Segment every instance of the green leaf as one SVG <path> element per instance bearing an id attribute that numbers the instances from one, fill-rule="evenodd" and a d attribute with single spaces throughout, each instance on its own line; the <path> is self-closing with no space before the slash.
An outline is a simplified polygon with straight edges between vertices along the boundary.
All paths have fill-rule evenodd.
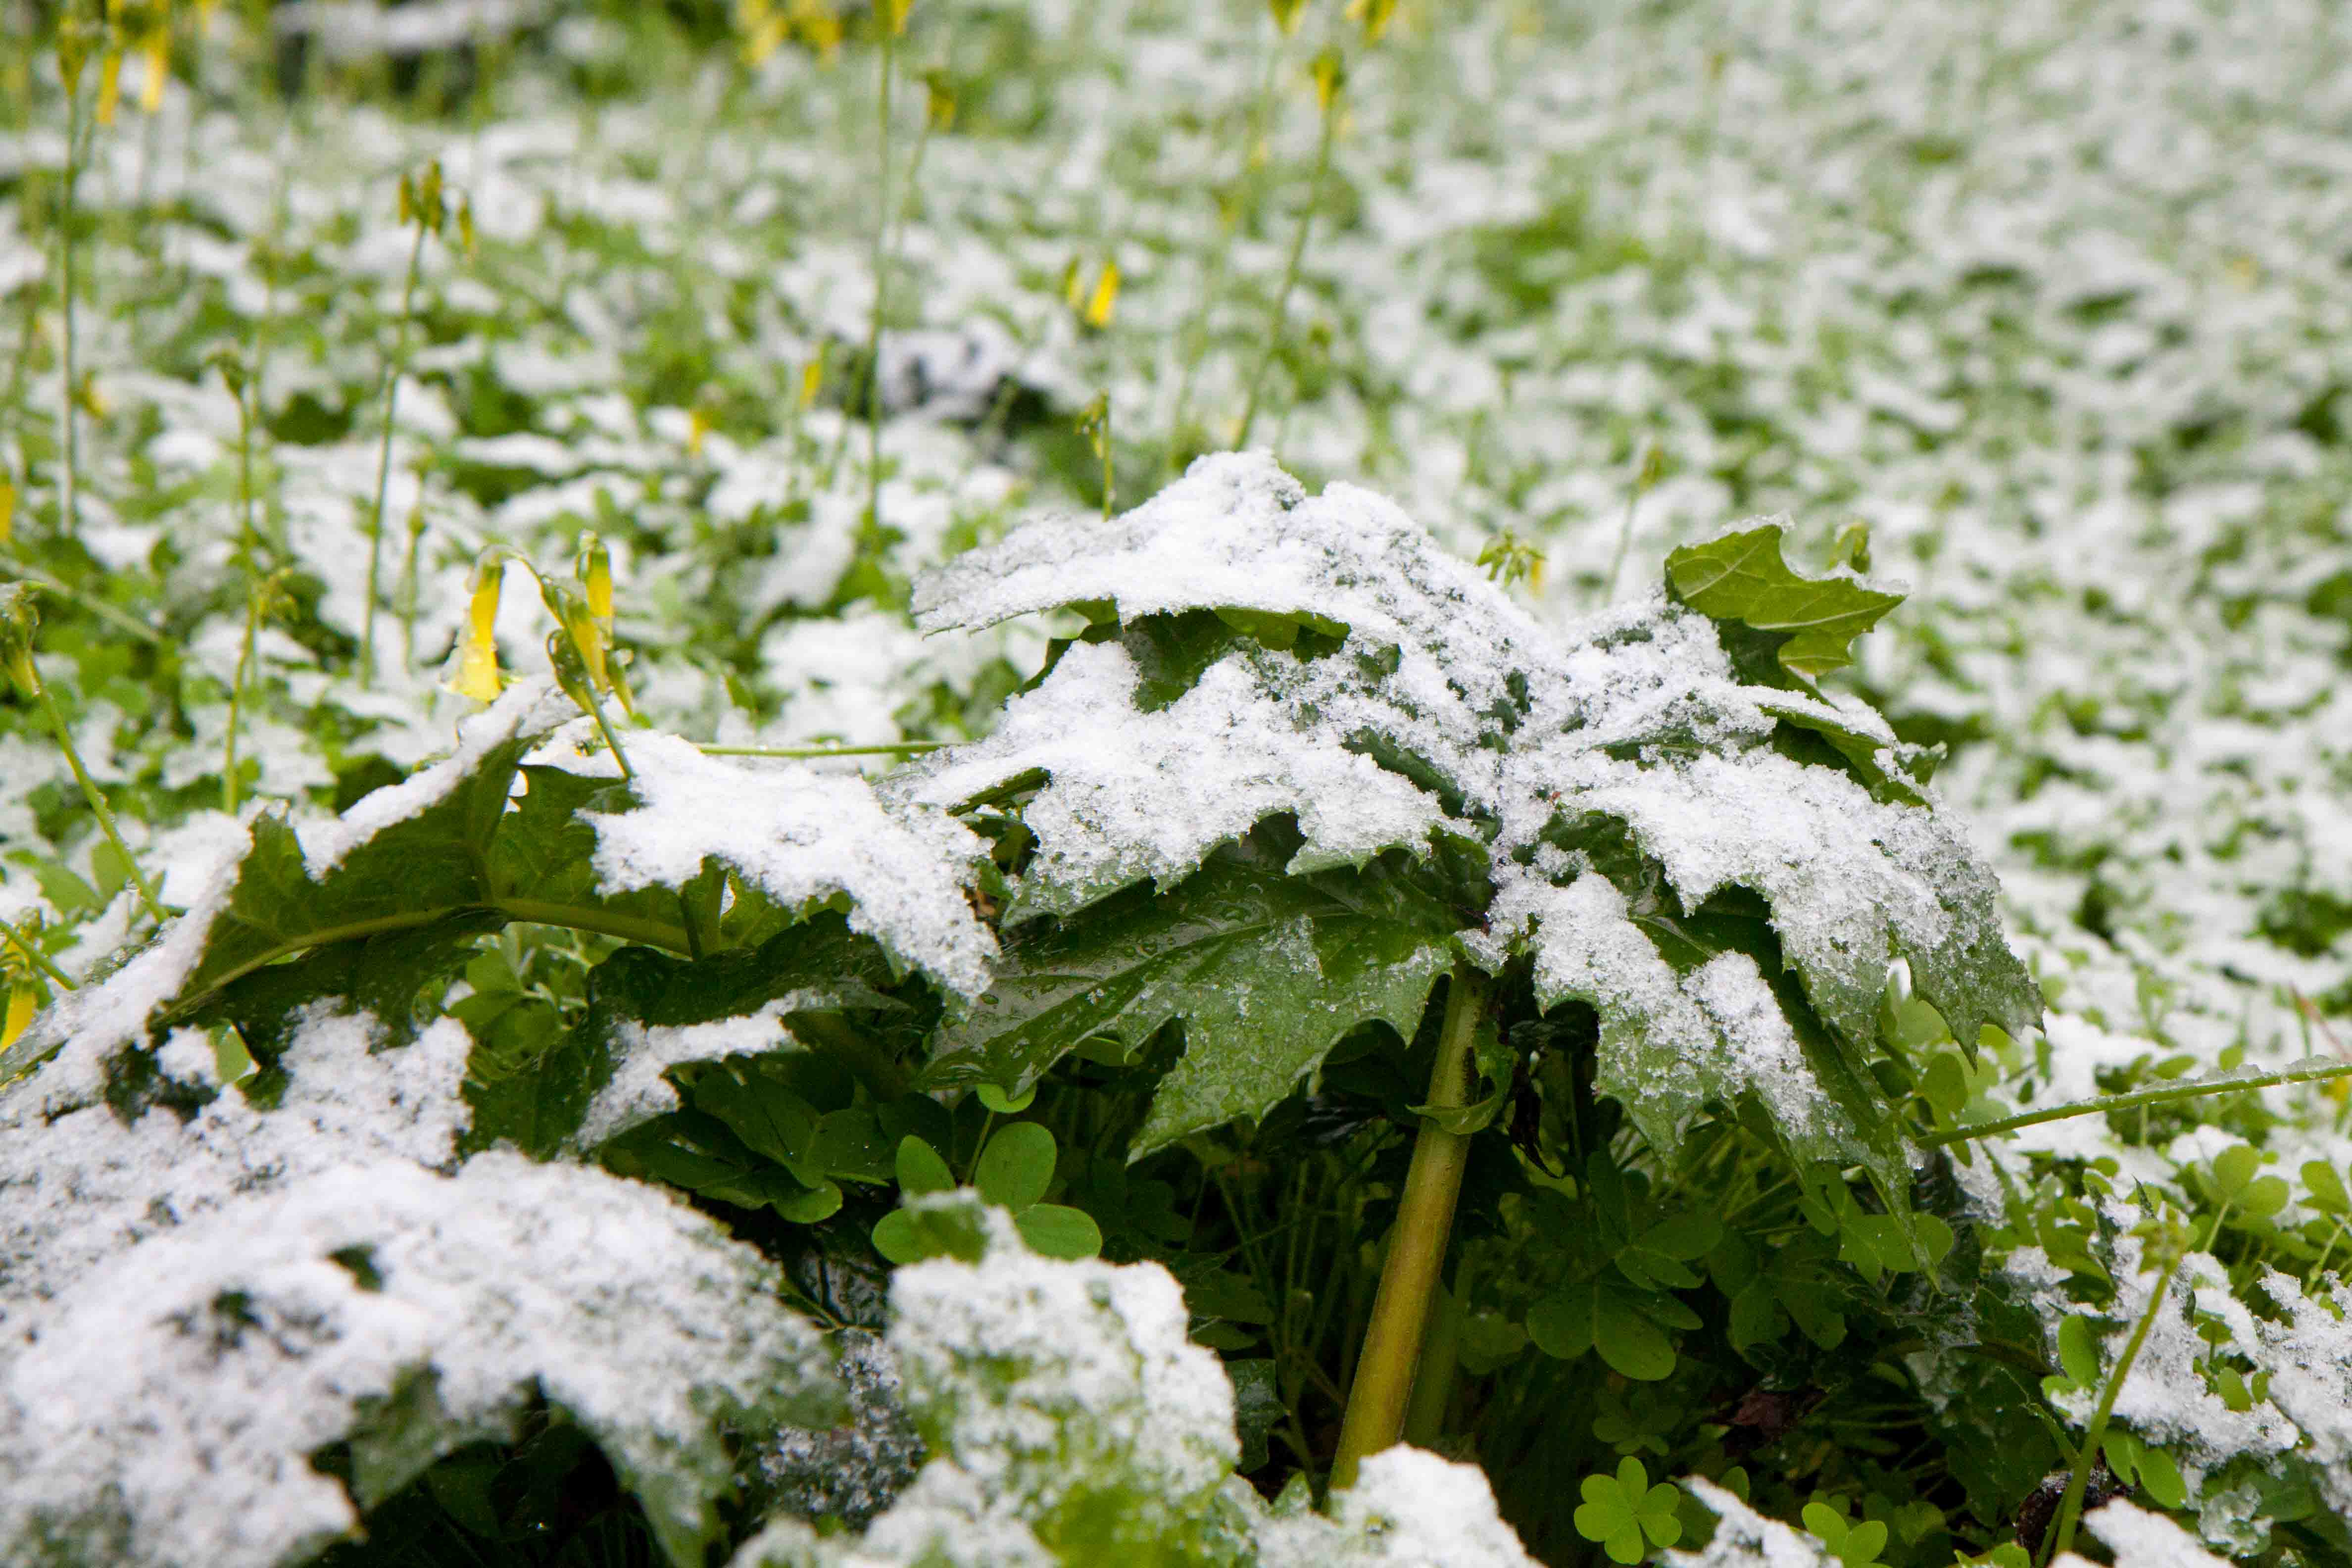
<path id="1" fill-rule="evenodd" d="M 2319 1213 L 2341 1218 L 2352 1215 L 2352 1194 L 2348 1194 L 2341 1175 L 2327 1162 L 2315 1160 L 2304 1163 L 2300 1173 L 2306 1189 L 2305 1205 Z"/>
<path id="2" fill-rule="evenodd" d="M 1035 1090 L 1034 1084 L 1017 1096 L 1009 1096 L 994 1083 L 983 1082 L 977 1086 L 977 1096 L 985 1110 L 999 1115 L 1017 1115 L 1027 1110 L 1034 1101 Z"/>
<path id="3" fill-rule="evenodd" d="M 911 1214 L 903 1208 L 886 1214 L 874 1226 L 870 1238 L 876 1249 L 889 1262 L 901 1266 L 919 1261 L 924 1257 L 921 1239 Z"/>
<path id="4" fill-rule="evenodd" d="M 1130 1158 L 1239 1116 L 1261 1115 L 1290 1092 L 1343 1033 L 1376 1018 L 1409 1034 L 1418 1022 L 1432 983 L 1454 963 L 1455 916 L 1402 868 L 1383 859 L 1364 869 L 1285 877 L 1280 855 L 1249 844 L 1220 851 L 1176 890 L 1158 898 L 1138 887 L 1054 925 L 1027 928 L 1008 943 L 989 993 L 942 1032 L 927 1082 L 1028 1084 L 1079 1043 L 1104 1034 L 1139 1043 L 1176 1018 L 1186 1021 L 1187 1052 L 1161 1082 Z"/>
<path id="5" fill-rule="evenodd" d="M 1276 1363 L 1270 1359 L 1249 1359 L 1225 1362 L 1225 1371 L 1234 1387 L 1236 1433 L 1241 1444 L 1241 1457 L 1235 1468 L 1238 1473 L 1247 1475 L 1267 1461 L 1267 1436 L 1287 1414 L 1276 1383 Z"/>
<path id="6" fill-rule="evenodd" d="M 897 1150 L 895 1170 L 898 1184 L 908 1194 L 951 1191 L 956 1184 L 948 1164 L 927 1142 L 909 1134 L 901 1140 Z"/>
<path id="7" fill-rule="evenodd" d="M 1527 1327 L 1530 1339 L 1548 1354 L 1570 1361 L 1593 1350 L 1611 1369 L 1636 1381 L 1656 1381 L 1670 1375 L 1675 1363 L 1675 1347 L 1655 1321 L 1663 1317 L 1680 1326 L 1697 1328 L 1699 1320 L 1673 1298 L 1628 1290 L 1596 1279 L 1569 1285 L 1537 1301 L 1528 1310 Z"/>
<path id="8" fill-rule="evenodd" d="M 987 1202 L 999 1205 L 1018 1214 L 1041 1200 L 1053 1177 L 1058 1148 L 1051 1131 L 1037 1122 L 1018 1122 L 998 1129 L 982 1150 L 974 1170 L 974 1184 Z"/>
<path id="9" fill-rule="evenodd" d="M 1677 1489 L 1667 1483 L 1651 1484 L 1642 1462 L 1630 1456 L 1622 1458 L 1615 1474 L 1588 1474 L 1579 1487 L 1583 1501 L 1572 1518 L 1576 1529 L 1585 1539 L 1601 1543 L 1612 1561 L 1628 1565 L 1641 1562 L 1652 1547 L 1672 1547 L 1681 1537 L 1682 1527 L 1677 1515 L 1681 1495 Z"/>
<path id="10" fill-rule="evenodd" d="M 1776 659 L 1780 669 L 1804 682 L 1853 662 L 1850 643 L 1903 601 L 1902 596 L 1869 589 L 1846 575 L 1808 579 L 1792 571 L 1783 560 L 1781 526 L 1770 524 L 1673 551 L 1665 560 L 1668 595 L 1720 623 L 1735 623 L 1754 635 L 1756 647 Z M 1744 668 L 1742 673 L 1754 679 L 1758 671 Z"/>
<path id="11" fill-rule="evenodd" d="M 1033 1251 L 1045 1257 L 1068 1259 L 1098 1256 L 1103 1239 L 1095 1221 L 1082 1210 L 1060 1205 L 1037 1204 L 1014 1214 L 1014 1224 Z"/>
<path id="12" fill-rule="evenodd" d="M 2056 1338 L 2061 1365 L 2068 1378 L 2078 1387 L 2095 1388 L 2100 1382 L 2099 1331 L 2092 1320 L 2080 1314 L 2073 1314 L 2061 1323 Z"/>

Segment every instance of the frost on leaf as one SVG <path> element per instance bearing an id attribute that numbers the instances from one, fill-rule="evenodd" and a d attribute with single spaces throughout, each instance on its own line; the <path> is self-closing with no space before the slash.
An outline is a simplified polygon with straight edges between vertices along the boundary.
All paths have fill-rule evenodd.
<path id="1" fill-rule="evenodd" d="M 28 1318 L 0 1377 L 0 1537 L 12 1561 L 38 1560 L 43 1547 L 80 1547 L 92 1561 L 212 1568 L 287 1562 L 353 1528 L 356 1500 L 307 1460 L 324 1447 L 348 1440 L 357 1503 L 371 1504 L 404 1486 L 442 1453 L 480 1437 L 510 1437 L 536 1395 L 568 1412 L 596 1438 L 676 1563 L 698 1562 L 731 1469 L 713 1417 L 748 1412 L 818 1420 L 830 1412 L 826 1359 L 814 1331 L 777 1303 L 764 1264 L 699 1215 L 651 1189 L 588 1171 L 491 1153 L 447 1177 L 403 1163 L 342 1165 L 142 1243 L 94 1269 Z"/>
<path id="2" fill-rule="evenodd" d="M 981 855 L 982 846 L 968 829 L 935 809 L 879 800 L 864 779 L 799 768 L 751 768 L 709 756 L 676 736 L 641 735 L 630 741 L 635 805 L 591 816 L 596 833 L 595 868 L 604 886 L 615 890 L 679 887 L 701 874 L 708 861 L 725 865 L 785 910 L 799 910 L 839 896 L 847 899 L 851 928 L 874 939 L 902 963 L 963 994 L 982 989 L 995 943 L 965 902 L 961 875 Z"/>
<path id="3" fill-rule="evenodd" d="M 0 1100 L 0 1560 L 211 1567 L 295 1562 L 339 1535 L 442 1454 L 476 1438 L 506 1438 L 540 1402 L 562 1409 L 596 1439 L 675 1562 L 698 1562 L 733 1470 L 721 1423 L 757 1432 L 787 1421 L 823 1424 L 833 1413 L 829 1357 L 809 1328 L 778 1303 L 772 1269 L 753 1251 L 658 1190 L 583 1169 L 488 1152 L 459 1165 L 469 1037 L 454 1018 L 435 1022 L 403 1047 L 370 1016 L 310 1003 L 285 1020 L 272 1105 L 215 1082 L 209 1037 L 179 1028 L 152 1058 L 148 1093 L 123 1104 L 102 1097 L 145 1051 L 100 1052 L 107 1034 L 70 1039 Z M 311 1462 L 341 1454 L 348 1485 Z"/>
<path id="4" fill-rule="evenodd" d="M 1488 970 L 1532 954 L 1545 1002 L 1589 1002 L 1604 1020 L 1601 1082 L 1664 1152 L 1703 1104 L 1759 1103 L 1798 1157 L 1865 1163 L 1890 1190 L 1905 1182 L 1899 1138 L 1867 1065 L 1889 971 L 1898 958 L 1965 1047 L 1989 1024 L 2016 1032 L 2039 1018 L 2039 995 L 2000 934 L 1992 876 L 1927 805 L 1925 760 L 1864 704 L 1809 686 L 1895 598 L 1844 575 L 1805 579 L 1781 563 L 1777 526 L 1677 553 L 1668 593 L 1561 635 L 1540 626 L 1379 496 L 1339 483 L 1316 497 L 1255 454 L 1202 458 L 1180 482 L 1121 519 L 1034 522 L 953 563 L 918 591 L 925 628 L 982 625 L 1036 609 L 1076 610 L 1089 624 L 985 741 L 929 757 L 890 787 L 1034 845 L 1005 908 L 1013 934 L 988 993 L 943 1033 L 940 1079 L 1024 1081 L 1090 1037 L 1108 1032 L 1132 1046 L 1165 1017 L 1188 1019 L 1188 1048 L 1150 1123 L 1159 1142 L 1271 1105 L 1318 1065 L 1337 1031 L 1300 1005 L 1309 976 L 1300 927 L 1276 920 L 1247 935 L 1255 958 L 1188 963 L 1205 916 L 1177 917 L 1147 963 L 1112 976 L 1087 956 L 1134 937 L 1144 880 L 1168 907 L 1223 912 L 1219 856 L 1284 847 L 1283 872 L 1420 881 L 1427 893 L 1411 918 L 1377 926 L 1391 959 L 1378 1007 L 1349 998 L 1356 1020 L 1412 1012 L 1406 994 L 1442 970 L 1440 927 Z"/>

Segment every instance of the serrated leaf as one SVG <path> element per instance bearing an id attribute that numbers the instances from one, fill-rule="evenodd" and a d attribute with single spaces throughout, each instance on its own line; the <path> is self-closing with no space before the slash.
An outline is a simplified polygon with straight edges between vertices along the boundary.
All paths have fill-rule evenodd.
<path id="1" fill-rule="evenodd" d="M 1992 876 L 1924 803 L 1925 763 L 1857 701 L 1827 700 L 1807 684 L 1898 600 L 1841 574 L 1810 580 L 1787 567 L 1775 524 L 1675 552 L 1667 604 L 1599 623 L 1581 641 L 1561 640 L 1374 495 L 1336 484 L 1316 498 L 1258 455 L 1206 458 L 1147 504 L 1119 519 L 1042 521 L 960 558 L 917 592 L 926 630 L 1080 603 L 1114 610 L 1011 705 L 990 739 L 929 757 L 896 786 L 920 804 L 1008 811 L 1026 835 L 1010 920 L 1091 910 L 1118 888 L 1121 920 L 1138 919 L 1137 881 L 1180 900 L 1219 849 L 1282 819 L 1298 847 L 1287 871 L 1409 852 L 1437 867 L 1456 839 L 1475 846 L 1477 891 L 1446 897 L 1466 951 L 1487 972 L 1532 954 L 1544 1001 L 1587 1000 L 1602 1016 L 1601 1083 L 1664 1154 L 1709 1103 L 1760 1118 L 1801 1164 L 1866 1165 L 1901 1227 L 1908 1161 L 1889 1092 L 1912 1093 L 1907 1078 L 1875 1079 L 1880 1004 L 1895 960 L 1966 1047 L 1993 1026 L 2015 1035 L 2039 1019 L 2040 994 L 2002 937 Z M 1023 1083 L 1083 1033 L 1071 1027 L 1040 1049 L 977 1061 L 967 1076 Z M 1275 650 L 1229 629 L 1309 615 L 1345 629 Z M 1257 940 L 1274 968 L 1303 969 L 1296 930 L 1276 921 Z M 1072 921 L 1010 969 L 1042 972 L 1083 922 Z M 1025 1026 L 953 1037 L 950 1054 L 981 1057 Z M 1245 1028 L 1214 1048 L 1238 1064 L 1257 1047 Z M 1083 958 L 1055 1005 L 1096 984 Z M 1449 1118 L 1464 1131 L 1477 1126 L 1484 1105 Z M 1303 1063 L 1281 1054 L 1285 1086 Z"/>
<path id="2" fill-rule="evenodd" d="M 1139 1044 L 1171 1020 L 1185 1020 L 1188 1050 L 1161 1083 L 1129 1153 L 1136 1158 L 1188 1133 L 1269 1110 L 1312 1071 L 1331 1044 L 1353 1026 L 1379 1018 L 1409 1034 L 1418 1021 L 1432 984 L 1454 962 L 1454 915 L 1391 865 L 1286 878 L 1279 855 L 1238 846 L 1219 853 L 1176 891 L 1155 900 L 1137 889 L 1081 915 L 1010 942 L 990 991 L 943 1032 L 928 1081 L 1028 1084 L 1082 1041 L 1108 1033 Z"/>
<path id="3" fill-rule="evenodd" d="M 1782 527 L 1774 523 L 1673 551 L 1665 560 L 1668 595 L 1718 622 L 1734 622 L 1758 635 L 1781 668 L 1805 681 L 1852 663 L 1850 643 L 1902 602 L 1902 596 L 1869 588 L 1849 577 L 1805 578 L 1790 569 L 1782 557 Z M 1752 680 L 1758 671 L 1744 669 Z"/>

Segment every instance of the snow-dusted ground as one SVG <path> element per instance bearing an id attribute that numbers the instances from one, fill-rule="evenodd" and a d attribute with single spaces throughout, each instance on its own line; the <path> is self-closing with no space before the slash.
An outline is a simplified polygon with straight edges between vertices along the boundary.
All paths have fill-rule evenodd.
<path id="1" fill-rule="evenodd" d="M 925 136 L 925 91 L 900 77 L 889 200 L 877 198 L 873 55 L 779 48 L 745 77 L 714 63 L 660 94 L 591 102 L 569 83 L 618 70 L 633 42 L 616 25 L 576 16 L 539 28 L 481 111 L 416 123 L 321 92 L 288 111 L 262 100 L 227 7 L 194 74 L 92 133 L 76 352 L 89 375 L 76 534 L 119 607 L 163 630 L 184 665 L 173 704 L 110 675 L 102 645 L 46 651 L 87 757 L 173 902 L 189 902 L 236 834 L 213 804 L 245 625 L 239 412 L 214 355 L 247 353 L 273 435 L 252 440 L 259 527 L 317 578 L 298 627 L 260 630 L 241 742 L 259 793 L 314 810 L 364 756 L 405 768 L 447 748 L 464 700 L 438 690 L 479 547 L 504 541 L 556 567 L 585 525 L 611 543 L 639 705 L 657 724 L 702 741 L 877 742 L 961 735 L 1044 647 L 1038 626 L 922 637 L 903 605 L 912 575 L 1028 514 L 1081 505 L 1041 458 L 1030 387 L 1061 428 L 1106 393 L 1124 497 L 1158 489 L 1169 452 L 1228 443 L 1259 367 L 1319 132 L 1308 58 L 1332 41 L 1349 62 L 1329 169 L 1252 438 L 1299 474 L 1378 489 L 1465 556 L 1507 530 L 1547 552 L 1530 613 L 1564 625 L 1647 590 L 1664 550 L 1769 512 L 1814 546 L 1865 522 L 1873 573 L 1909 583 L 1911 599 L 1862 645 L 1861 683 L 1910 737 L 1952 742 L 1938 792 L 2000 874 L 2014 941 L 2055 1006 L 2000 1092 L 2012 1103 L 2079 1097 L 2170 1061 L 2194 1069 L 2352 1047 L 2352 19 L 2321 0 L 1929 5 L 1864 3 L 1404 6 L 1376 45 L 1328 5 L 1285 40 L 1260 6 L 1038 0 L 978 16 L 919 1 L 903 60 L 954 80 L 954 122 Z M 56 572 L 59 320 L 37 292 L 59 259 L 22 204 L 66 153 L 53 86 L 33 120 L 0 132 L 0 477 L 17 496 L 8 559 Z M 130 906 L 81 910 L 44 861 L 97 879 L 94 835 L 49 843 L 37 806 L 69 785 L 58 752 L 16 709 L 0 722 L 0 914 L 82 929 L 58 962 L 80 974 L 120 939 Z M 432 155 L 467 200 L 479 247 L 427 242 L 394 424 L 372 689 L 320 653 L 364 632 L 385 366 L 414 239 L 394 219 L 394 178 Z M 880 538 L 862 533 L 866 430 L 838 409 L 873 295 L 872 226 L 898 208 Z M 2124 1175 L 2169 1184 L 2234 1140 L 2207 1128 L 2160 1152 L 2118 1145 L 2096 1117 L 2027 1131 L 2021 1148 L 2115 1159 Z M 2268 1147 L 2303 1208 L 2302 1163 L 2352 1157 L 2336 1100 L 2280 1089 Z M 509 666 L 538 669 L 546 615 L 512 573 L 499 622 Z M 1121 279 L 1107 325 L 1083 309 L 1107 262 Z"/>

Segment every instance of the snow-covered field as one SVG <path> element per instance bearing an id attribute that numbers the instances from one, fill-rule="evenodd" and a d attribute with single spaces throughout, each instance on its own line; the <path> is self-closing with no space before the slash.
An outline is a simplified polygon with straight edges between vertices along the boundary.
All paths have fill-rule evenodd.
<path id="1" fill-rule="evenodd" d="M 1286 35 L 1261 5 L 1055 0 L 966 6 L 916 0 L 882 121 L 876 48 L 858 35 L 828 47 L 814 6 L 741 7 L 752 36 L 696 51 L 628 10 L 419 6 L 502 41 L 390 58 L 356 6 L 310 5 L 308 54 L 255 34 L 239 6 L 180 19 L 168 78 L 131 48 L 109 124 L 83 84 L 73 311 L 60 310 L 58 184 L 72 155 L 54 54 L 0 64 L 0 577 L 47 584 L 39 667 L 164 903 L 189 904 L 261 802 L 320 818 L 451 747 L 470 584 L 487 545 L 567 570 L 582 528 L 604 540 L 637 712 L 658 730 L 725 745 L 880 747 L 978 736 L 1062 626 L 1030 618 L 974 635 L 919 636 L 908 605 L 918 574 L 1045 513 L 1139 504 L 1197 456 L 1246 440 L 1305 479 L 1379 489 L 1460 555 L 1541 553 L 1512 592 L 1560 629 L 1653 593 L 1664 553 L 1769 513 L 1813 560 L 1854 559 L 1910 592 L 1840 680 L 1883 708 L 1905 740 L 1948 745 L 1938 801 L 2000 875 L 2011 941 L 2052 1005 L 1990 1092 L 2013 1109 L 2352 1047 L 2352 15 L 2322 0 L 1496 4 L 1305 5 Z M 2012 1269 L 2062 1293 L 2065 1203 L 2027 1199 L 2055 1157 L 2178 1194 L 2224 1229 L 2214 1159 L 2250 1140 L 2292 1193 L 2195 1283 L 2214 1339 L 2164 1316 L 2117 1414 L 2213 1483 L 2178 1516 L 2226 1554 L 2258 1556 L 2282 1505 L 2242 1471 L 2299 1445 L 2336 1512 L 2352 1510 L 2351 1342 L 2262 1296 L 2263 1268 L 2324 1272 L 2340 1208 L 2305 1170 L 2352 1161 L 2342 1096 L 2307 1086 L 2231 1098 L 2217 1121 L 2076 1118 L 2023 1131 L 1999 1160 L 2043 1226 L 2008 1236 Z M 0 707 L 0 912 L 79 980 L 131 931 L 139 909 L 37 707 Z M 2216 1342 L 2272 1374 L 2265 1426 L 2219 1395 L 2167 1392 Z M 495 626 L 509 669 L 543 670 L 549 613 L 511 569 Z M 437 159 L 450 213 L 436 234 L 401 217 L 395 186 Z M 858 416 L 881 259 L 880 428 Z M 256 563 L 291 563 L 267 614 L 253 614 Z"/>

